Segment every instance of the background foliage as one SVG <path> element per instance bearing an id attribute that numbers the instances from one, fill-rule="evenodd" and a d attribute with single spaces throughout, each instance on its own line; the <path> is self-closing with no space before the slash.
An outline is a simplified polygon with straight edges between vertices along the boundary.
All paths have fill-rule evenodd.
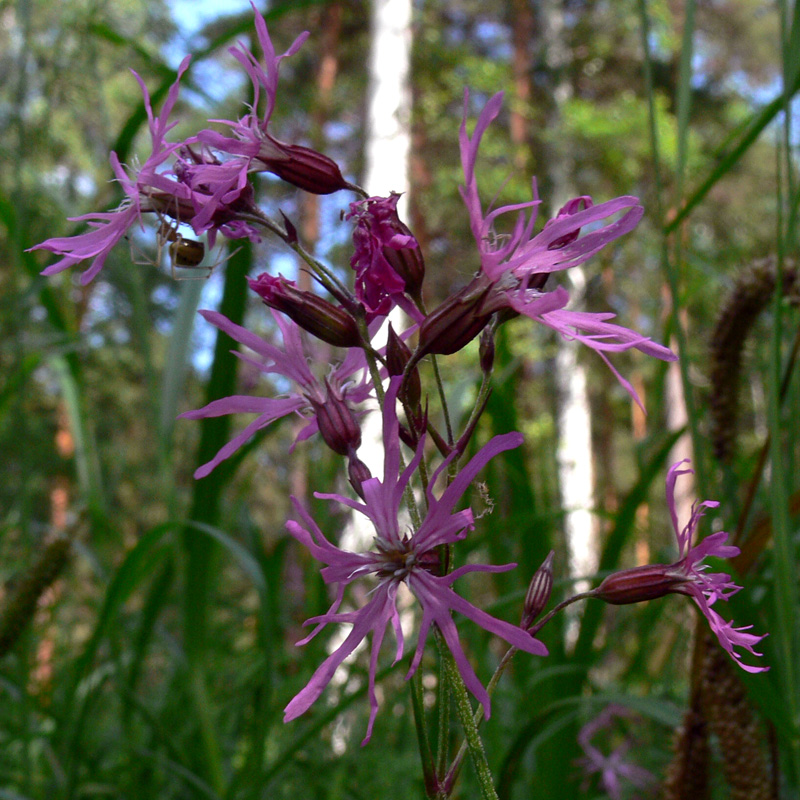
<path id="1" fill-rule="evenodd" d="M 287 459 L 293 424 L 287 421 L 198 483 L 190 475 L 230 434 L 231 420 L 175 421 L 177 414 L 256 380 L 193 313 L 199 304 L 269 332 L 269 315 L 242 291 L 243 275 L 296 268 L 273 242 L 242 249 L 205 282 L 172 281 L 168 268 L 134 264 L 153 255 L 152 231 L 114 252 L 100 278 L 80 288 L 74 273 L 42 280 L 43 254 L 23 252 L 41 239 L 76 231 L 63 217 L 113 207 L 119 200 L 106 157 L 113 148 L 124 163 L 136 159 L 145 116 L 132 67 L 160 98 L 185 51 L 196 53 L 178 107 L 186 130 L 208 117 L 234 117 L 247 91 L 224 46 L 251 35 L 252 14 L 237 4 L 201 25 L 191 10 L 156 0 L 21 2 L 0 4 L 0 498 L 0 642 L 12 642 L 0 661 L 0 798 L 152 797 L 166 798 L 405 797 L 423 793 L 401 664 L 384 670 L 384 704 L 370 746 L 360 749 L 366 716 L 364 666 L 358 658 L 334 702 L 285 727 L 281 710 L 325 655 L 325 636 L 297 650 L 302 620 L 326 609 L 329 601 L 315 565 L 284 531 L 289 495 L 342 489 L 341 465 L 312 442 Z M 800 785 L 796 514 L 797 384 L 788 358 L 798 314 L 776 295 L 755 323 L 741 387 L 742 419 L 733 462 L 722 469 L 709 449 L 709 339 L 735 280 L 756 257 L 775 256 L 788 266 L 796 248 L 796 136 L 790 111 L 798 76 L 797 22 L 783 5 L 747 0 L 694 4 L 659 0 L 478 3 L 471 0 L 424 0 L 415 8 L 412 228 L 424 246 L 433 292 L 440 298 L 465 283 L 478 264 L 460 198 L 457 135 L 464 85 L 479 99 L 506 88 L 508 112 L 487 135 L 482 155 L 481 189 L 524 200 L 533 171 L 549 214 L 554 162 L 567 166 L 577 194 L 641 196 L 647 214 L 635 234 L 591 264 L 586 306 L 617 311 L 622 322 L 679 347 L 700 496 L 722 500 L 717 526 L 751 535 L 753 563 L 733 614 L 772 634 L 765 644 L 770 673 L 745 681 L 749 695 L 780 753 L 780 788 L 788 798 Z M 689 702 L 694 618 L 687 605 L 672 599 L 619 610 L 588 606 L 580 619 L 545 630 L 548 659 L 517 659 L 499 688 L 485 739 L 502 797 L 598 797 L 598 786 L 581 787 L 576 731 L 612 701 L 640 714 L 635 760 L 661 778 L 670 759 L 671 733 Z M 554 341 L 522 325 L 505 329 L 498 343 L 497 384 L 480 438 L 514 429 L 526 433 L 525 451 L 512 453 L 486 479 L 496 506 L 468 542 L 476 557 L 519 562 L 518 570 L 469 583 L 470 598 L 508 620 L 517 618 L 528 579 L 550 549 L 557 551 L 557 576 L 566 574 L 555 464 Z M 675 398 L 664 364 L 643 362 L 635 351 L 621 366 L 644 390 L 649 415 L 643 429 L 632 424 L 630 402 L 601 364 L 588 355 L 604 570 L 633 563 L 643 547 L 654 561 L 674 560 L 662 485 L 675 432 L 667 431 L 666 411 Z M 307 28 L 312 40 L 284 69 L 274 125 L 282 139 L 315 144 L 359 176 L 369 34 L 366 2 L 276 4 L 266 16 L 278 50 Z M 335 224 L 348 199 L 335 196 L 320 205 L 318 253 L 345 268 L 350 257 Z M 318 89 L 322 33 L 338 13 L 336 88 L 322 103 Z M 462 629 L 479 674 L 486 681 L 501 654 L 479 629 Z M 307 222 L 296 193 L 265 179 L 261 202 Z M 443 364 L 454 397 L 474 391 L 479 377 L 456 355 Z M 13 605 L 37 568 L 48 574 L 24 627 Z M 533 20 L 524 48 L 529 96 L 519 93 L 515 30 Z M 546 31 L 552 14 L 563 21 L 558 59 Z M 757 456 L 770 430 L 769 469 L 757 470 Z M 458 796 L 475 796 L 468 767 Z M 751 480 L 757 489 L 749 512 L 743 501 Z M 729 787 L 719 778 L 711 796 L 728 797 Z M 514 114 L 525 122 L 522 136 L 512 136 Z"/>

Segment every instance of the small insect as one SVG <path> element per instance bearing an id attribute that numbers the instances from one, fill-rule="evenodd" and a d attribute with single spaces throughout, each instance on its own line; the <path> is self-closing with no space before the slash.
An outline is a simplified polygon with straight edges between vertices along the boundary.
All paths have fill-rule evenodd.
<path id="1" fill-rule="evenodd" d="M 234 253 L 225 254 L 222 247 L 219 256 L 213 264 L 202 264 L 206 254 L 206 247 L 203 242 L 183 236 L 178 230 L 181 223 L 179 219 L 169 219 L 157 211 L 160 221 L 159 227 L 156 232 L 156 253 L 153 259 L 145 258 L 138 260 L 134 257 L 134 247 L 131 241 L 132 261 L 137 264 L 157 265 L 161 263 L 164 246 L 168 244 L 167 251 L 169 255 L 172 277 L 176 280 L 194 280 L 207 279 L 212 274 L 214 269 L 230 257 Z M 196 270 L 202 274 L 181 274 L 178 270 Z"/>
<path id="2" fill-rule="evenodd" d="M 207 267 L 200 267 L 205 257 L 206 251 L 205 244 L 200 241 L 184 237 L 177 231 L 178 221 L 171 222 L 163 218 L 157 232 L 158 252 L 157 257 L 160 261 L 161 251 L 165 243 L 169 243 L 168 250 L 172 272 L 172 278 L 177 279 L 187 278 L 190 276 L 181 276 L 176 273 L 176 269 L 199 269 L 206 270 L 205 278 L 209 277 L 214 268 L 217 264 Z"/>

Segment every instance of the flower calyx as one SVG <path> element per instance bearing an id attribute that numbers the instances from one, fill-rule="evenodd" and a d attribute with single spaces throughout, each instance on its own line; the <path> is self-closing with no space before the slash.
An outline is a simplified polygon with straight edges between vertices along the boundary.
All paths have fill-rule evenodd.
<path id="1" fill-rule="evenodd" d="M 347 310 L 328 301 L 309 291 L 298 289 L 294 281 L 288 280 L 282 276 L 275 277 L 263 272 L 255 279 L 248 280 L 250 288 L 258 294 L 266 305 L 284 313 L 302 328 L 321 340 L 334 346 L 349 348 L 358 346 L 362 343 L 357 321 Z"/>

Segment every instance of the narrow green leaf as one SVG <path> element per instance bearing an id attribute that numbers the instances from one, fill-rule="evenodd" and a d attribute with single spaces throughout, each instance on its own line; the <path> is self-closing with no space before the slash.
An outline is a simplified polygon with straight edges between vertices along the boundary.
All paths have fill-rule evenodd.
<path id="1" fill-rule="evenodd" d="M 169 444 L 178 411 L 179 402 L 185 387 L 185 381 L 190 353 L 192 333 L 201 296 L 204 282 L 195 280 L 181 281 L 178 306 L 173 321 L 168 351 L 164 369 L 161 392 L 161 402 L 159 418 L 159 435 L 162 443 Z"/>

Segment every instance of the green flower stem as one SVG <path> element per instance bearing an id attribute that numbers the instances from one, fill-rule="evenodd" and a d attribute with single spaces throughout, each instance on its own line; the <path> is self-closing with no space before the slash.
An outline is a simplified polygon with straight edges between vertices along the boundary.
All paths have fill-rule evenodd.
<path id="1" fill-rule="evenodd" d="M 296 241 L 290 236 L 288 231 L 276 221 L 259 211 L 258 213 L 246 213 L 240 215 L 241 219 L 260 225 L 274 234 L 286 244 L 308 265 L 328 291 L 335 296 L 343 294 L 349 294 L 348 290 L 328 268 L 309 253 Z"/>
<path id="2" fill-rule="evenodd" d="M 215 792 L 221 797 L 226 794 L 225 778 L 221 751 L 217 737 L 217 730 L 210 705 L 205 678 L 198 665 L 191 665 L 189 673 L 189 686 L 191 695 L 194 701 L 199 720 L 201 737 L 204 747 L 204 754 L 209 775 L 209 780 Z"/>
<path id="3" fill-rule="evenodd" d="M 528 629 L 533 637 L 560 611 L 573 603 L 591 596 L 593 592 L 589 591 L 567 598 L 556 606 L 536 624 Z M 506 652 L 501 659 L 486 688 L 487 694 L 491 697 L 503 673 L 517 651 L 517 648 L 512 646 Z M 444 780 L 444 785 L 448 787 L 453 786 L 468 746 L 468 741 L 465 737 L 450 767 Z M 474 714 L 473 720 L 477 729 L 484 719 L 484 707 L 480 703 Z"/>
<path id="4" fill-rule="evenodd" d="M 455 663 L 452 654 L 442 640 L 441 634 L 437 628 L 435 632 L 441 660 L 444 665 L 444 673 L 455 700 L 456 711 L 465 733 L 466 744 L 473 762 L 480 787 L 482 800 L 499 800 L 494 787 L 493 779 L 480 735 L 473 714 L 466 687 Z"/>
<path id="5" fill-rule="evenodd" d="M 440 373 L 438 366 L 438 362 L 435 355 L 431 355 L 431 360 L 434 372 L 435 379 L 439 394 L 446 428 L 448 445 L 454 445 L 454 439 L 447 401 Z"/>
<path id="6" fill-rule="evenodd" d="M 376 356 L 371 347 L 366 345 L 363 347 L 366 359 L 379 404 L 381 408 L 385 402 L 385 394 L 381 379 Z M 404 490 L 404 499 L 414 527 L 418 528 L 421 523 L 421 517 L 414 496 L 413 491 L 409 481 Z M 356 318 L 364 342 L 369 342 L 369 337 L 366 322 L 363 318 Z M 400 470 L 404 470 L 406 465 L 401 450 L 399 454 Z"/>
<path id="7" fill-rule="evenodd" d="M 439 714 L 436 771 L 438 776 L 444 776 L 447 768 L 450 732 L 450 688 L 446 677 L 444 664 L 441 658 L 439 664 L 439 679 L 438 683 L 439 695 L 438 700 Z M 445 786 L 449 785 L 445 782 Z"/>
<path id="8" fill-rule="evenodd" d="M 441 796 L 438 776 L 434 766 L 428 733 L 425 723 L 425 719 L 422 684 L 419 674 L 415 673 L 410 679 L 409 684 L 416 731 L 426 792 L 426 796 L 432 800 L 438 800 Z"/>
<path id="9" fill-rule="evenodd" d="M 446 428 L 448 445 L 452 446 L 454 441 L 447 400 L 438 366 L 438 362 L 435 355 L 431 354 L 431 359 L 440 400 Z M 427 317 L 428 313 L 425 303 L 419 298 L 415 299 L 415 304 L 423 315 Z M 407 367 L 407 372 L 419 362 L 412 356 Z M 406 373 L 402 379 L 406 380 Z"/>

